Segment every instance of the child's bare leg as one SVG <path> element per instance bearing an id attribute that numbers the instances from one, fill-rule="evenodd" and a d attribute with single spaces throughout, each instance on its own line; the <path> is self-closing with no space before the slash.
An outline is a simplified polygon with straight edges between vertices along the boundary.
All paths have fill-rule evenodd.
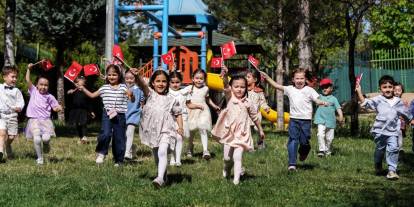
<path id="1" fill-rule="evenodd" d="M 6 143 L 6 150 L 7 156 L 8 158 L 12 158 L 13 157 L 13 153 L 11 145 L 14 140 L 16 136 L 14 135 L 9 135 L 7 140 Z"/>
<path id="2" fill-rule="evenodd" d="M 3 160 L 4 150 L 5 139 L 7 134 L 6 135 L 6 130 L 0 130 L 0 161 L 2 161 Z"/>

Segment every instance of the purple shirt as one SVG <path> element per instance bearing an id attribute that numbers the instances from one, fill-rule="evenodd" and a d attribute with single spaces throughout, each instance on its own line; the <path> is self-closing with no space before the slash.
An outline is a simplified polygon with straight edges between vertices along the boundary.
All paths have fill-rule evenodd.
<path id="1" fill-rule="evenodd" d="M 38 118 L 45 119 L 50 118 L 51 112 L 51 110 L 59 105 L 57 101 L 54 96 L 48 93 L 46 94 L 40 94 L 36 87 L 32 85 L 29 89 L 30 99 L 27 107 L 26 116 L 29 118 Z"/>

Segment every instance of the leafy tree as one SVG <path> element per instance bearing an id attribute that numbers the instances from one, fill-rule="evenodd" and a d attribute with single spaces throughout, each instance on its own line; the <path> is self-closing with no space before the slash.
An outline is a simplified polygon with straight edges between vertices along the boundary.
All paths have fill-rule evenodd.
<path id="1" fill-rule="evenodd" d="M 17 16 L 21 25 L 21 34 L 27 39 L 40 39 L 51 44 L 56 50 L 56 59 L 54 62 L 57 68 L 57 98 L 60 104 L 64 105 L 64 83 L 63 74 L 64 66 L 70 65 L 71 60 L 70 56 L 65 62 L 65 51 L 77 47 L 82 41 L 89 40 L 100 41 L 104 38 L 105 20 L 105 0 L 90 1 L 76 0 L 69 1 L 61 0 L 17 0 Z M 64 120 L 64 112 L 58 114 L 59 120 Z"/>
<path id="2" fill-rule="evenodd" d="M 6 3 L 4 9 L 5 14 L 4 25 L 4 48 L 5 46 L 4 53 L 4 65 L 15 65 L 14 50 L 14 35 L 15 19 L 16 1 L 14 0 L 6 0 Z"/>
<path id="3" fill-rule="evenodd" d="M 369 41 L 374 49 L 384 48 L 388 48 L 405 47 L 410 45 L 414 43 L 414 29 L 413 25 L 414 21 L 414 1 L 410 0 L 394 0 L 389 2 L 383 6 L 374 8 L 368 17 L 370 23 L 371 33 L 369 36 Z"/>

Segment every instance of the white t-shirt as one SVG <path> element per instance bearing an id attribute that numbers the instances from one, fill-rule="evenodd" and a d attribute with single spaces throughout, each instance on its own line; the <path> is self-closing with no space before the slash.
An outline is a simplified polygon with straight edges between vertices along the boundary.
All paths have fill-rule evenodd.
<path id="1" fill-rule="evenodd" d="M 298 89 L 291 85 L 289 86 L 284 86 L 284 95 L 287 95 L 289 99 L 290 107 L 290 118 L 301 119 L 311 120 L 312 118 L 312 101 L 314 101 L 318 99 L 319 95 L 313 88 L 306 86 L 301 89 Z"/>

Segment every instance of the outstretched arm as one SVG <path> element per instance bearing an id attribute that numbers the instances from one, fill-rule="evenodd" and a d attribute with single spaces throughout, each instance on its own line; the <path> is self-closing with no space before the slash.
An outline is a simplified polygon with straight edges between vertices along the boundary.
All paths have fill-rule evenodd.
<path id="1" fill-rule="evenodd" d="M 99 90 L 92 93 L 93 92 L 91 92 L 83 86 L 79 86 L 78 89 L 79 90 L 85 93 L 85 95 L 86 95 L 91 98 L 95 98 L 99 96 L 100 95 Z"/>
<path id="2" fill-rule="evenodd" d="M 222 69 L 221 74 L 220 74 L 222 78 L 224 86 L 224 92 L 226 100 L 229 100 L 231 97 L 231 90 L 230 88 L 228 78 L 229 80 L 228 73 L 228 68 L 224 65 L 223 64 Z"/>
<path id="3" fill-rule="evenodd" d="M 25 79 L 26 79 L 26 82 L 28 86 L 28 88 L 31 88 L 33 86 L 32 82 L 30 78 L 30 72 L 31 72 L 30 70 L 32 69 L 33 65 L 34 64 L 30 63 L 27 68 Z"/>
<path id="4" fill-rule="evenodd" d="M 268 74 L 262 71 L 260 71 L 260 74 L 264 76 L 267 82 L 273 87 L 279 90 L 284 91 L 284 86 L 280 84 L 279 84 L 272 79 Z"/>
<path id="5" fill-rule="evenodd" d="M 362 93 L 362 90 L 360 85 L 358 85 L 360 84 L 356 85 L 355 91 L 356 91 L 358 98 L 358 99 L 362 104 L 365 100 L 365 99 Z"/>
<path id="6" fill-rule="evenodd" d="M 134 76 L 135 74 L 136 83 L 140 88 L 143 92 L 145 97 L 147 97 L 149 93 L 149 89 L 148 85 L 138 73 L 139 72 L 133 72 Z M 134 68 L 129 69 L 132 71 L 138 71 L 138 69 Z"/>

